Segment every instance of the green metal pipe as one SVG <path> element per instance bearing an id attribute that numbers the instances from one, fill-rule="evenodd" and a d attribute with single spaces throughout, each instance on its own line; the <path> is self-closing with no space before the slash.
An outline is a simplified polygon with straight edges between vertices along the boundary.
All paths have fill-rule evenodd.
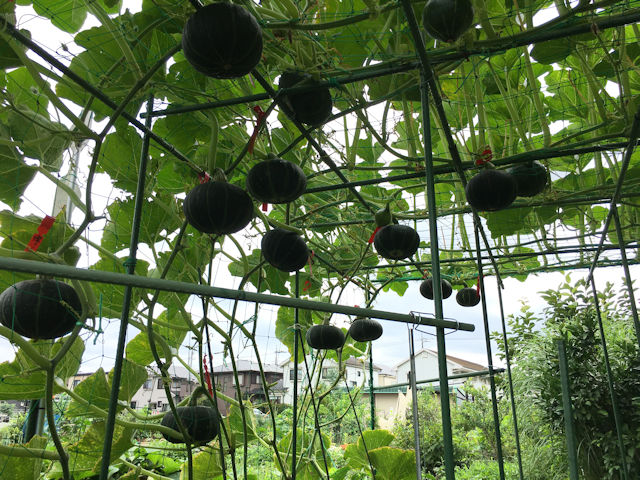
<path id="1" fill-rule="evenodd" d="M 108 480 L 113 437 L 118 406 L 118 398 L 123 364 L 127 330 L 133 289 L 131 286 L 127 286 L 124 291 L 120 325 L 114 366 L 112 370 L 112 382 L 108 412 L 105 424 L 104 442 L 100 472 L 100 480 Z M 146 201 L 144 193 L 147 168 L 150 136 L 145 134 L 143 139 L 135 198 L 129 253 L 129 257 L 125 263 L 128 276 L 134 276 L 142 212 L 142 208 Z M 151 111 L 153 107 L 153 97 L 150 97 L 147 103 L 147 111 Z M 151 117 L 145 121 L 148 130 L 151 126 Z"/>
<path id="2" fill-rule="evenodd" d="M 298 400 L 298 375 L 299 335 L 299 310 L 297 307 L 294 311 L 294 350 L 293 354 L 294 366 L 293 392 L 292 419 L 292 452 L 291 479 L 295 480 L 297 472 L 297 414 Z M 299 272 L 295 271 L 295 297 L 299 298 Z"/>
<path id="3" fill-rule="evenodd" d="M 487 376 L 490 372 L 487 370 L 465 373 L 450 375 L 446 376 L 448 380 L 459 379 L 463 379 L 476 377 L 481 376 Z M 410 382 L 403 382 L 389 385 L 374 387 L 374 391 L 383 390 L 389 388 L 394 388 L 408 386 L 410 385 Z M 424 380 L 416 380 L 417 385 L 429 383 L 433 383 L 439 381 L 440 377 L 433 378 Z M 503 373 L 505 370 L 501 368 L 493 368 L 494 375 L 496 373 Z"/>
<path id="4" fill-rule="evenodd" d="M 611 201 L 609 211 L 605 220 L 600 242 L 600 249 L 604 244 L 605 240 L 609 230 L 609 226 L 612 219 L 613 212 L 618 202 L 624 179 L 630 163 L 633 152 L 637 144 L 638 138 L 640 135 L 640 107 L 637 108 L 629 134 L 629 141 L 620 166 L 620 170 L 615 189 Z M 588 275 L 588 279 L 592 279 L 594 271 L 596 267 L 600 252 L 597 251 Z"/>
<path id="5" fill-rule="evenodd" d="M 443 430 L 444 459 L 446 480 L 455 480 L 455 467 L 453 449 L 453 443 L 448 383 L 445 336 L 444 329 L 440 327 L 436 327 L 438 364 L 442 422 Z M 419 455 L 418 451 L 415 455 Z"/>
<path id="6" fill-rule="evenodd" d="M 63 265 L 5 257 L 0 257 L 0 270 L 47 275 L 80 280 L 141 288 L 222 298 L 275 305 L 356 316 L 368 317 L 412 324 L 419 324 L 450 329 L 466 331 L 474 331 L 476 327 L 472 324 L 449 320 L 428 318 L 417 318 L 411 315 L 372 309 L 347 306 L 282 296 L 243 291 L 197 284 L 124 274 L 84 269 Z"/>
<path id="7" fill-rule="evenodd" d="M 511 369 L 511 362 L 506 328 L 502 292 L 502 288 L 499 284 L 497 287 L 501 321 L 502 333 L 505 355 L 506 367 L 509 390 L 513 424 L 519 475 L 520 480 L 524 480 L 524 475 L 522 463 L 521 449 L 518 424 L 514 392 Z M 499 271 L 495 273 L 499 275 Z"/>
<path id="8" fill-rule="evenodd" d="M 557 345 L 562 392 L 563 410 L 568 457 L 569 473 L 570 480 L 579 480 L 577 453 L 577 445 L 574 427 L 572 406 L 570 385 L 568 371 L 568 364 L 566 354 L 566 348 L 564 340 L 558 338 Z"/>
<path id="9" fill-rule="evenodd" d="M 635 331 L 638 342 L 640 346 L 640 323 L 637 309 L 633 284 L 629 268 L 629 264 L 626 252 L 626 247 L 618 213 L 617 206 L 613 205 L 613 216 L 622 260 L 622 264 L 625 276 L 625 280 L 630 302 Z"/>
<path id="10" fill-rule="evenodd" d="M 492 401 L 492 407 L 494 423 L 496 443 L 496 450 L 500 480 L 505 480 L 504 461 L 503 457 L 499 415 L 495 381 L 493 370 L 493 362 L 490 333 L 487 308 L 486 295 L 483 272 L 483 265 L 479 251 L 480 247 L 479 218 L 475 215 L 474 222 L 475 241 L 478 261 L 478 283 L 480 290 L 481 303 L 483 316 L 483 321 L 485 342 L 489 374 L 490 390 Z"/>
<path id="11" fill-rule="evenodd" d="M 415 354 L 414 333 L 413 328 L 409 328 L 408 332 L 410 371 L 410 381 L 412 404 L 412 419 L 414 434 L 414 447 L 416 462 L 416 476 L 417 480 L 422 480 L 421 450 L 420 433 L 420 425 L 418 409 L 418 401 L 416 379 Z"/>
<path id="12" fill-rule="evenodd" d="M 373 370 L 372 344 L 370 341 L 369 358 L 369 381 L 370 403 L 370 424 L 371 430 L 375 430 L 376 423 L 375 410 L 375 398 L 373 394 L 374 393 Z"/>
<path id="13" fill-rule="evenodd" d="M 628 480 L 628 470 L 626 458 L 626 450 L 622 434 L 622 422 L 618 406 L 617 396 L 615 390 L 613 376 L 610 364 L 605 335 L 602 322 L 602 318 L 600 310 L 598 295 L 593 275 L 591 273 L 590 280 L 592 289 L 593 299 L 597 317 L 601 343 L 606 369 L 609 393 L 611 398 L 614 420 L 621 459 L 622 475 L 623 480 Z"/>

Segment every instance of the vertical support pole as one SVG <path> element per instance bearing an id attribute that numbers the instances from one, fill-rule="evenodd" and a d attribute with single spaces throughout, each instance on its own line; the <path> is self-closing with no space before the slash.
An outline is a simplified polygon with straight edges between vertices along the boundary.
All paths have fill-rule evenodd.
<path id="1" fill-rule="evenodd" d="M 446 480 L 455 480 L 453 446 L 451 421 L 450 416 L 450 408 L 448 390 L 448 378 L 444 328 L 436 326 L 439 380 L 441 403 L 443 434 L 445 468 Z"/>
<path id="2" fill-rule="evenodd" d="M 496 389 L 493 364 L 492 352 L 486 300 L 486 293 L 484 285 L 483 271 L 479 232 L 479 217 L 474 214 L 474 228 L 478 269 L 478 284 L 480 288 L 481 301 L 483 317 L 484 332 L 488 366 L 493 415 L 496 441 L 497 457 L 500 480 L 505 480 L 504 462 L 502 448 L 499 413 L 498 411 Z"/>
<path id="3" fill-rule="evenodd" d="M 414 441 L 416 461 L 416 474 L 417 480 L 422 480 L 421 459 L 420 430 L 420 425 L 418 411 L 418 400 L 416 380 L 415 355 L 414 340 L 414 327 L 410 326 L 408 331 L 409 335 L 409 348 L 410 370 L 410 385 L 412 396 L 412 414 L 414 433 Z"/>
<path id="4" fill-rule="evenodd" d="M 616 204 L 612 204 L 612 215 L 614 220 L 616 232 L 622 260 L 622 264 L 625 276 L 625 280 L 631 305 L 632 314 L 637 340 L 640 346 L 640 325 L 633 286 L 629 268 L 624 239 L 620 221 Z"/>
<path id="5" fill-rule="evenodd" d="M 612 408 L 618 443 L 621 457 L 622 477 L 624 480 L 628 480 L 628 469 L 626 459 L 626 450 L 622 436 L 622 424 L 618 407 L 617 398 L 615 391 L 613 379 L 606 342 L 597 292 L 593 274 L 590 274 L 590 280 L 597 317 L 602 348 L 605 362 L 609 391 L 612 404 Z"/>
<path id="6" fill-rule="evenodd" d="M 511 370 L 511 363 L 505 323 L 504 309 L 501 290 L 502 288 L 499 280 L 497 286 L 503 338 L 507 371 L 507 376 L 509 387 L 510 399 L 513 421 L 514 432 L 518 465 L 519 473 L 519 479 L 524 480 L 524 476 L 522 463 L 518 424 L 513 385 Z M 497 271 L 496 275 L 500 275 Z"/>
<path id="7" fill-rule="evenodd" d="M 370 342 L 369 349 L 369 385 L 370 407 L 370 424 L 371 430 L 375 430 L 376 419 L 375 416 L 375 405 L 373 371 L 374 373 L 373 367 L 372 346 L 372 342 Z"/>
<path id="8" fill-rule="evenodd" d="M 294 368 L 293 390 L 292 421 L 293 426 L 292 435 L 292 464 L 291 479 L 296 480 L 297 450 L 297 414 L 298 392 L 298 363 L 299 347 L 298 343 L 299 337 L 299 309 L 295 307 L 294 314 Z M 295 293 L 297 299 L 299 296 L 299 272 L 296 270 L 295 279 Z"/>
<path id="9" fill-rule="evenodd" d="M 105 428 L 105 435 L 100 472 L 100 480 L 107 480 L 109 476 L 109 468 L 118 402 L 117 401 L 120 386 L 130 308 L 133 287 L 125 287 L 114 367 L 113 368 L 112 385 L 108 413 Z M 133 276 L 135 268 L 142 208 L 145 202 L 144 192 L 149 148 L 149 134 L 145 133 L 143 139 L 132 223 L 132 230 L 130 240 L 130 250 L 129 257 L 125 262 L 127 273 Z M 151 113 L 153 109 L 153 97 L 149 97 L 147 104 L 147 113 Z M 146 129 L 151 129 L 151 115 L 147 115 L 145 122 Z"/>
<path id="10" fill-rule="evenodd" d="M 572 406 L 568 370 L 568 364 L 566 354 L 566 347 L 563 338 L 556 341 L 558 352 L 559 366 L 562 391 L 563 410 L 568 457 L 569 471 L 569 476 L 570 480 L 579 480 L 577 456 L 577 446 L 574 428 Z"/>

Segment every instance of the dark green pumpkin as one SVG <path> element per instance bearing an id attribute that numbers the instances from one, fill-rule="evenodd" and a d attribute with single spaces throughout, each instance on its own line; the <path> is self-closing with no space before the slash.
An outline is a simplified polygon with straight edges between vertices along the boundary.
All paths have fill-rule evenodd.
<path id="1" fill-rule="evenodd" d="M 458 304 L 464 307 L 472 307 L 478 305 L 481 299 L 479 294 L 475 288 L 466 287 L 458 291 L 456 295 L 456 300 Z"/>
<path id="2" fill-rule="evenodd" d="M 251 196 L 257 200 L 264 203 L 278 204 L 291 202 L 299 197 L 304 193 L 307 183 L 307 179 L 302 169 L 297 165 L 289 161 L 278 158 L 272 158 L 256 164 L 248 173 L 246 179 L 246 187 Z"/>
<path id="3" fill-rule="evenodd" d="M 304 92 L 287 94 L 283 96 L 285 107 L 285 111 L 298 121 L 304 124 L 316 127 L 324 124 L 331 115 L 332 109 L 332 100 L 329 88 L 325 87 L 321 87 Z M 296 72 L 289 71 L 281 74 L 279 81 L 279 89 L 287 88 L 318 85 L 318 83 L 311 75 L 300 72 Z"/>
<path id="4" fill-rule="evenodd" d="M 185 406 L 176 408 L 177 414 L 190 437 L 190 443 L 196 443 L 200 444 L 207 443 L 214 439 L 219 434 L 219 413 L 217 409 L 207 406 Z M 180 432 L 177 421 L 172 412 L 170 411 L 165 414 L 160 424 Z M 168 441 L 172 443 L 187 443 L 184 441 L 169 436 L 162 433 L 163 437 Z"/>
<path id="5" fill-rule="evenodd" d="M 82 305 L 78 295 L 73 287 L 63 282 L 51 279 L 37 279 L 22 281 L 7 288 L 0 296 L 0 323 L 18 334 L 31 339 L 51 339 L 64 336 L 71 331 L 79 320 L 82 309 Z"/>
<path id="6" fill-rule="evenodd" d="M 330 325 L 314 325 L 307 330 L 306 337 L 307 344 L 314 349 L 325 349 L 336 350 L 343 347 L 345 339 L 344 333 L 340 328 Z"/>
<path id="7" fill-rule="evenodd" d="M 479 211 L 495 211 L 503 209 L 507 207 L 515 200 L 517 192 L 517 183 L 513 176 L 506 172 L 501 170 L 491 169 L 484 169 L 470 179 L 465 188 L 465 191 L 468 203 Z"/>
<path id="8" fill-rule="evenodd" d="M 430 277 L 423 280 L 419 288 L 422 296 L 428 299 L 433 300 L 434 296 L 433 287 L 433 279 Z M 447 280 L 442 278 L 441 283 L 442 298 L 444 299 L 449 298 L 452 293 L 452 286 Z"/>
<path id="9" fill-rule="evenodd" d="M 356 318 L 351 325 L 348 332 L 350 337 L 359 342 L 364 342 L 377 340 L 383 334 L 383 327 L 378 321 L 368 318 Z"/>
<path id="10" fill-rule="evenodd" d="M 544 166 L 535 160 L 534 162 L 515 165 L 507 169 L 507 172 L 513 176 L 516 181 L 517 187 L 517 195 L 523 197 L 532 197 L 542 192 L 546 188 L 547 182 L 547 172 Z"/>
<path id="11" fill-rule="evenodd" d="M 423 20 L 423 25 L 427 33 L 433 38 L 441 41 L 450 43 L 455 41 L 466 31 L 472 26 L 474 15 L 472 5 L 470 0 L 428 0 L 424 7 L 422 16 Z"/>
<path id="12" fill-rule="evenodd" d="M 261 28 L 251 13 L 241 6 L 228 2 L 216 2 L 198 9 L 187 21 L 183 29 L 182 42 L 183 53 L 188 62 L 198 71 L 208 76 L 216 78 L 234 78 L 243 76 L 250 72 L 260 61 L 263 47 Z"/>
<path id="13" fill-rule="evenodd" d="M 308 260 L 309 256 L 309 250 L 305 242 L 299 235 L 294 232 L 280 228 L 274 228 L 266 233 L 263 237 L 261 243 L 262 254 L 267 262 L 274 267 L 282 271 L 289 272 L 294 272 L 304 267 Z"/>
<path id="14" fill-rule="evenodd" d="M 415 254 L 418 248 L 420 240 L 418 233 L 412 228 L 405 225 L 392 224 L 383 227 L 377 232 L 374 238 L 374 244 L 377 252 L 383 257 L 390 260 L 398 260 L 410 257 Z"/>
<path id="15" fill-rule="evenodd" d="M 248 194 L 237 186 L 222 181 L 210 181 L 197 186 L 188 193 L 183 204 L 183 210 L 189 223 L 200 232 L 211 234 L 229 234 L 237 232 L 247 226 L 253 217 L 254 211 L 254 205 Z"/>

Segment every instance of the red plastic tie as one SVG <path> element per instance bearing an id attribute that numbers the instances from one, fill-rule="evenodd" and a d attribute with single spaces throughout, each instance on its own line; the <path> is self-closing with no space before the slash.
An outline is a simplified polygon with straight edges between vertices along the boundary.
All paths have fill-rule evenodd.
<path id="1" fill-rule="evenodd" d="M 208 370 L 206 361 L 206 357 L 203 357 L 203 361 L 204 373 L 205 381 L 207 385 L 208 390 L 211 395 L 213 395 L 213 390 L 212 386 L 211 377 Z"/>
<path id="2" fill-rule="evenodd" d="M 377 226 L 375 230 L 373 232 L 368 241 L 369 244 L 372 244 L 374 241 L 375 236 L 377 233 L 377 232 L 383 227 Z"/>
<path id="3" fill-rule="evenodd" d="M 480 296 L 480 275 L 478 275 L 477 280 L 476 289 L 476 293 L 477 291 L 478 296 Z"/>
<path id="4" fill-rule="evenodd" d="M 487 163 L 492 160 L 493 156 L 492 155 L 492 151 L 490 147 L 491 146 L 485 146 L 484 150 L 481 153 L 477 158 L 475 162 L 476 167 L 477 166 L 481 166 Z"/>
<path id="5" fill-rule="evenodd" d="M 253 107 L 254 114 L 255 113 L 257 118 L 255 127 L 248 144 L 248 152 L 253 155 L 254 145 L 256 140 L 266 113 L 263 111 L 259 105 Z"/>
<path id="6" fill-rule="evenodd" d="M 210 181 L 211 178 L 207 172 L 203 171 L 203 172 L 198 173 L 198 179 L 200 184 L 206 183 L 206 182 Z"/>
<path id="7" fill-rule="evenodd" d="M 55 217 L 50 216 L 46 215 L 42 220 L 35 233 L 33 235 L 24 250 L 25 251 L 37 251 L 41 244 L 45 236 L 49 231 L 53 225 L 55 221 Z"/>
<path id="8" fill-rule="evenodd" d="M 264 202 L 262 204 L 262 211 L 267 212 L 268 210 L 268 203 Z"/>

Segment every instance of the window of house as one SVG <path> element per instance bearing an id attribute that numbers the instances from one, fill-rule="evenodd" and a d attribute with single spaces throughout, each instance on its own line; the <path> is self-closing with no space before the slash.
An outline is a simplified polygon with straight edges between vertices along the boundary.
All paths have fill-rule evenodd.
<path id="1" fill-rule="evenodd" d="M 244 378 L 243 374 L 238 374 L 238 379 L 239 385 L 243 385 L 244 383 Z M 233 381 L 234 386 L 235 384 L 235 377 L 232 377 Z"/>
<path id="2" fill-rule="evenodd" d="M 148 409 L 154 410 L 156 407 L 156 403 L 154 402 L 149 402 L 148 407 L 150 408 Z"/>
<path id="3" fill-rule="evenodd" d="M 357 372 L 357 376 L 360 377 L 361 377 L 362 373 L 362 371 L 358 370 Z"/>
<path id="4" fill-rule="evenodd" d="M 168 403 L 164 403 L 166 404 L 163 404 L 161 409 L 163 412 L 167 411 L 169 407 L 168 408 Z"/>
<path id="5" fill-rule="evenodd" d="M 136 409 L 137 402 L 135 401 L 131 401 L 130 404 L 130 408 L 135 409 Z"/>
<path id="6" fill-rule="evenodd" d="M 289 374 L 289 378 L 290 380 L 294 380 L 295 370 L 291 369 L 293 370 L 290 370 Z"/>
<path id="7" fill-rule="evenodd" d="M 150 380 L 146 380 L 143 385 L 143 388 L 147 390 L 150 390 L 152 387 L 152 381 Z"/>
<path id="8" fill-rule="evenodd" d="M 256 374 L 255 377 L 255 382 L 254 382 L 255 384 L 260 385 L 261 383 L 261 378 L 259 374 Z"/>
<path id="9" fill-rule="evenodd" d="M 73 382 L 72 387 L 75 388 L 80 382 L 80 380 L 78 379 L 77 379 L 73 380 Z"/>
<path id="10" fill-rule="evenodd" d="M 157 380 L 157 389 L 159 390 L 163 389 L 163 382 L 162 378 L 161 378 Z"/>
<path id="11" fill-rule="evenodd" d="M 357 382 L 352 380 L 351 382 L 350 380 L 351 387 L 356 387 L 357 383 Z"/>

